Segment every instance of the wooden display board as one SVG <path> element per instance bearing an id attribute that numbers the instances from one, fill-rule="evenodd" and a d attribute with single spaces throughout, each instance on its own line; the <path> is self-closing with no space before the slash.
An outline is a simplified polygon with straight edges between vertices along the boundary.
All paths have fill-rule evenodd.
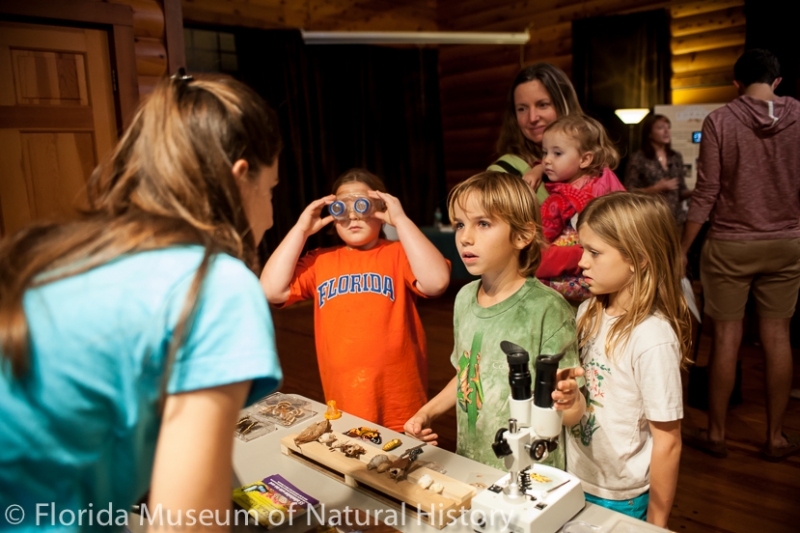
<path id="1" fill-rule="evenodd" d="M 447 525 L 448 521 L 458 516 L 461 510 L 470 509 L 472 497 L 477 493 L 474 487 L 423 466 L 413 469 L 408 475 L 408 480 L 396 481 L 389 477 L 388 472 L 379 473 L 375 470 L 368 470 L 367 465 L 375 455 L 386 454 L 391 461 L 397 460 L 398 456 L 334 431 L 338 443 L 350 441 L 359 443 L 367 452 L 358 459 L 347 457 L 342 453 L 316 441 L 297 446 L 294 441 L 297 434 L 290 435 L 281 439 L 281 452 L 301 462 L 314 469 L 341 481 L 348 486 L 379 500 L 399 510 L 405 510 L 434 527 L 441 529 Z M 445 488 L 441 495 L 417 485 L 417 479 L 426 474 Z"/>

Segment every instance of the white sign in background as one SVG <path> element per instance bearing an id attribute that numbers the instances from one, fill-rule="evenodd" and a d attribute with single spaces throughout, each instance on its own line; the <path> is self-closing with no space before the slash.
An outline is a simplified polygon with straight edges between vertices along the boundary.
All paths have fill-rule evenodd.
<path id="1" fill-rule="evenodd" d="M 697 178 L 697 159 L 699 155 L 699 143 L 693 142 L 693 134 L 701 131 L 703 122 L 706 116 L 714 110 L 725 105 L 724 103 L 715 103 L 711 104 L 679 105 L 659 105 L 654 107 L 654 113 L 666 116 L 671 121 L 671 145 L 673 150 L 681 153 L 686 171 L 686 184 L 689 189 L 694 189 Z"/>

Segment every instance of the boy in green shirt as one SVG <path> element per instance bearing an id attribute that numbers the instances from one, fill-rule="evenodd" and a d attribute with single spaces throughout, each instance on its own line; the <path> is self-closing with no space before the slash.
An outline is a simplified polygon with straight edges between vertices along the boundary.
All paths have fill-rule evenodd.
<path id="1" fill-rule="evenodd" d="M 531 190 L 524 181 L 508 174 L 488 171 L 474 176 L 456 186 L 451 192 L 448 201 L 450 218 L 453 222 L 457 247 L 468 272 L 482 278 L 467 285 L 456 296 L 454 315 L 454 350 L 450 359 L 458 373 L 440 393 L 419 410 L 404 426 L 405 433 L 435 445 L 438 437 L 430 427 L 433 420 L 457 404 L 457 453 L 502 470 L 503 462 L 496 458 L 491 447 L 497 430 L 507 426 L 510 416 L 507 360 L 500 348 L 500 341 L 507 340 L 526 348 L 531 357 L 530 370 L 535 379 L 534 360 L 540 354 L 552 355 L 565 352 L 560 364 L 557 389 L 553 394 L 557 409 L 564 411 L 563 424 L 570 427 L 579 421 L 585 410 L 584 398 L 579 393 L 576 378 L 584 374 L 578 360 L 574 316 L 570 306 L 558 293 L 542 284 L 533 276 L 540 261 L 542 243 L 539 209 Z M 563 450 L 560 446 L 544 463 L 565 469 Z"/>

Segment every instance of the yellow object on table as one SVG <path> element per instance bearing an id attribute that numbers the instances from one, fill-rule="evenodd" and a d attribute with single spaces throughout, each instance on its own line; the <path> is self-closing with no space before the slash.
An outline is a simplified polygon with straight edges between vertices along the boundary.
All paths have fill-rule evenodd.
<path id="1" fill-rule="evenodd" d="M 331 400 L 327 402 L 327 409 L 325 413 L 324 412 L 324 417 L 329 420 L 334 420 L 339 418 L 343 415 L 340 410 L 336 408 L 336 404 L 335 400 Z"/>

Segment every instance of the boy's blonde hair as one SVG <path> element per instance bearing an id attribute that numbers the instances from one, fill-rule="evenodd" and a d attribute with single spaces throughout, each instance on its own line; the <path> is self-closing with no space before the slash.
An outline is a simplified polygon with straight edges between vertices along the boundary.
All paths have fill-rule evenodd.
<path id="1" fill-rule="evenodd" d="M 630 309 L 611 325 L 605 343 L 605 350 L 610 358 L 617 347 L 624 347 L 633 329 L 652 313 L 660 313 L 671 325 L 679 340 L 682 353 L 682 368 L 690 364 L 691 334 L 691 321 L 687 304 L 681 288 L 681 280 L 684 268 L 677 230 L 672 213 L 660 196 L 640 193 L 616 192 L 592 200 L 579 216 L 577 229 L 587 226 L 608 245 L 616 249 L 633 265 L 634 271 L 631 282 L 624 290 L 629 290 L 632 296 Z M 591 297 L 587 310 L 577 323 L 577 334 L 580 348 L 598 333 L 600 322 L 599 318 L 608 303 L 608 294 Z"/>
<path id="2" fill-rule="evenodd" d="M 574 114 L 559 118 L 548 126 L 543 133 L 556 132 L 561 132 L 578 143 L 580 154 L 588 152 L 593 153 L 593 159 L 589 166 L 583 170 L 583 174 L 596 177 L 601 176 L 605 167 L 613 170 L 617 167 L 619 160 L 618 153 L 608 136 L 604 127 L 596 120 L 588 116 L 580 114 Z"/>
<path id="3" fill-rule="evenodd" d="M 520 178 L 503 172 L 486 171 L 471 177 L 455 186 L 448 195 L 448 210 L 451 221 L 455 218 L 455 206 L 465 209 L 466 200 L 471 194 L 477 200 L 488 217 L 499 219 L 509 224 L 511 231 L 509 237 L 512 243 L 519 237 L 531 242 L 519 252 L 519 273 L 525 277 L 533 276 L 541 261 L 541 250 L 546 244 L 542 237 L 540 208 L 529 185 Z"/>

